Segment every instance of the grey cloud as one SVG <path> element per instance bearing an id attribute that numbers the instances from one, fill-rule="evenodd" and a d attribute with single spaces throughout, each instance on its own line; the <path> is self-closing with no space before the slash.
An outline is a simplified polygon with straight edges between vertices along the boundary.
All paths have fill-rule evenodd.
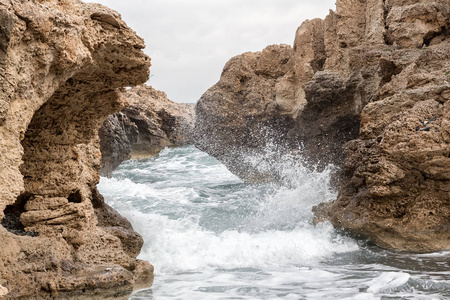
<path id="1" fill-rule="evenodd" d="M 165 0 L 100 0 L 88 2 L 97 2 L 117 10 L 130 27 L 145 39 L 147 47 L 144 51 L 152 58 L 151 77 L 149 82 L 153 87 L 165 91 L 172 100 L 182 102 L 196 102 L 204 92 L 218 80 L 224 64 L 233 56 L 248 51 L 260 51 L 267 45 L 283 43 L 292 44 L 297 27 L 306 19 L 325 17 L 329 9 L 334 9 L 334 0 L 311 1 L 306 0 Z"/>

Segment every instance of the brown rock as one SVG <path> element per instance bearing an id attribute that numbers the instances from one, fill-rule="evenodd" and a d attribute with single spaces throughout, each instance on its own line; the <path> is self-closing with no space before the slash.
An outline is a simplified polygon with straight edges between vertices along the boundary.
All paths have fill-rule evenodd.
<path id="1" fill-rule="evenodd" d="M 143 238 L 133 230 L 131 223 L 122 216 L 105 202 L 103 196 L 101 196 L 97 189 L 93 193 L 93 199 L 92 203 L 98 220 L 98 225 L 104 228 L 109 233 L 120 239 L 123 249 L 129 256 L 134 257 L 138 256 L 143 245 Z"/>
<path id="2" fill-rule="evenodd" d="M 443 92 L 449 89 L 446 72 L 449 60 L 448 51 L 449 43 L 445 42 L 422 51 L 419 55 L 412 57 L 411 63 L 390 82 L 381 89 L 388 97 L 369 104 L 363 109 L 360 137 L 345 146 L 346 159 L 342 174 L 338 200 L 319 209 L 318 214 L 331 220 L 333 224 L 369 236 L 381 246 L 420 252 L 450 249 L 450 219 L 449 200 L 450 144 L 445 134 L 450 112 L 449 101 L 442 96 Z"/>
<path id="3" fill-rule="evenodd" d="M 383 247 L 417 251 L 450 250 L 450 201 L 449 159 L 450 143 L 449 82 L 450 64 L 449 17 L 450 1 L 376 0 L 338 0 L 336 12 L 331 11 L 324 21 L 319 20 L 305 21 L 297 31 L 293 51 L 287 46 L 271 46 L 260 53 L 245 53 L 230 60 L 226 65 L 219 82 L 205 93 L 197 105 L 198 147 L 221 160 L 233 172 L 247 181 L 280 179 L 276 165 L 285 155 L 301 151 L 303 158 L 313 165 L 332 163 L 341 167 L 338 200 L 316 207 L 316 221 L 329 220 L 335 225 L 369 237 Z M 267 72 L 260 72 L 261 64 Z"/>
<path id="4" fill-rule="evenodd" d="M 194 105 L 182 103 L 176 103 L 168 99 L 164 92 L 158 91 L 149 86 L 142 85 L 131 89 L 122 93 L 129 105 L 120 112 L 110 116 L 104 123 L 99 132 L 101 142 L 102 162 L 100 172 L 101 176 L 111 176 L 112 171 L 114 170 L 124 161 L 131 158 L 135 159 L 152 157 L 165 147 L 169 147 L 180 146 L 192 143 L 195 114 L 194 109 Z"/>
<path id="5" fill-rule="evenodd" d="M 140 287 L 138 286 L 146 287 L 150 286 L 153 284 L 154 276 L 154 268 L 149 262 L 141 260 L 138 260 L 138 262 L 134 271 L 135 277 L 135 286 Z"/>
<path id="6" fill-rule="evenodd" d="M 317 220 L 329 219 L 335 226 L 368 236 L 382 247 L 423 252 L 450 249 L 449 217 L 450 182 L 446 176 L 449 170 L 447 161 L 450 146 L 445 137 L 445 128 L 448 118 L 448 101 L 445 96 L 448 89 L 449 43 L 444 37 L 439 41 L 433 38 L 436 44 L 425 49 L 416 48 L 433 44 L 426 41 L 432 36 L 446 35 L 443 15 L 447 15 L 449 3 L 445 1 L 428 2 L 386 1 L 387 31 L 385 35 L 387 44 L 393 44 L 405 49 L 387 47 L 383 51 L 382 46 L 369 44 L 363 48 L 366 54 L 364 58 L 365 64 L 359 63 L 357 58 L 350 66 L 352 70 L 359 69 L 363 78 L 370 78 L 357 84 L 364 87 L 365 92 L 358 95 L 368 95 L 372 97 L 363 102 L 359 138 L 348 143 L 344 148 L 345 161 L 340 175 L 339 196 L 335 202 L 324 204 L 315 209 Z M 369 67 L 374 61 L 379 65 L 376 70 Z"/>
<path id="7" fill-rule="evenodd" d="M 267 180 L 275 175 L 269 170 L 257 170 L 251 161 L 246 160 L 246 154 L 263 155 L 266 145 L 273 139 L 280 143 L 293 124 L 293 114 L 304 104 L 301 99 L 297 100 L 294 85 L 292 55 L 292 48 L 287 45 L 273 45 L 257 53 L 245 53 L 230 60 L 225 66 L 220 81 L 204 94 L 196 106 L 196 146 L 221 160 L 230 170 L 247 181 L 254 181 Z"/>
<path id="8" fill-rule="evenodd" d="M 422 1 L 409 5 L 392 3 L 386 21 L 387 30 L 386 34 L 388 43 L 392 43 L 402 48 L 429 46 L 432 40 L 435 39 L 433 43 L 438 42 L 436 38 L 440 38 L 441 42 L 449 34 L 448 29 L 450 22 L 450 9 L 448 5 L 445 1 Z"/>
<path id="9" fill-rule="evenodd" d="M 294 49 L 295 55 L 292 57 L 294 65 L 295 74 L 301 81 L 306 82 L 310 80 L 316 72 L 322 70 L 326 59 L 326 51 L 324 33 L 325 35 L 324 29 L 325 31 L 324 21 L 320 19 L 316 19 L 312 20 L 306 20 L 297 30 L 294 42 Z"/>
<path id="10" fill-rule="evenodd" d="M 121 109 L 125 102 L 117 88 L 141 84 L 148 79 L 150 60 L 143 53 L 144 43 L 120 18 L 119 13 L 97 4 L 86 4 L 76 0 L 63 1 L 0 1 L 0 89 L 0 207 L 0 238 L 2 245 L 0 256 L 0 283 L 9 291 L 4 299 L 40 299 L 73 297 L 80 298 L 126 296 L 133 288 L 136 257 L 142 244 L 142 238 L 132 230 L 131 225 L 110 208 L 101 204 L 95 187 L 99 179 L 100 154 L 97 131 L 108 115 Z M 99 216 L 116 216 L 117 222 L 101 223 Z"/>

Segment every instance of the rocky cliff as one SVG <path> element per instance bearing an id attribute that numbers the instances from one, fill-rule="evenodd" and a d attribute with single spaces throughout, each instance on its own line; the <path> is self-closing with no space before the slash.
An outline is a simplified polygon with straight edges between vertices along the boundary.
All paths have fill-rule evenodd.
<path id="1" fill-rule="evenodd" d="M 142 238 L 132 230 L 130 223 L 105 204 L 96 187 L 100 162 L 98 130 L 108 115 L 120 110 L 125 102 L 117 88 L 140 84 L 148 80 L 150 59 L 143 54 L 144 43 L 120 18 L 118 13 L 100 5 L 83 3 L 77 0 L 57 1 L 31 1 L 1 0 L 0 5 L 0 197 L 0 238 L 2 245 L 0 253 L 0 293 L 7 293 L 5 299 L 48 299 L 73 297 L 79 299 L 117 297 L 129 295 L 134 285 L 150 285 L 152 278 L 151 264 L 136 259 L 142 245 Z"/>
<path id="2" fill-rule="evenodd" d="M 164 92 L 158 91 L 149 86 L 142 85 L 130 89 L 122 93 L 129 105 L 120 112 L 109 116 L 99 131 L 102 159 L 100 172 L 101 176 L 109 176 L 124 161 L 131 158 L 135 159 L 152 157 L 165 147 L 174 147 L 193 143 L 193 132 L 195 115 L 194 104 L 176 103 L 168 99 Z"/>
<path id="3" fill-rule="evenodd" d="M 203 95 L 197 106 L 198 147 L 221 159 L 233 172 L 250 181 L 262 179 L 277 179 L 277 171 L 269 166 L 263 169 L 258 167 L 267 156 L 267 149 L 275 147 L 278 155 L 271 155 L 269 159 L 283 159 L 283 155 L 299 153 L 312 166 L 321 166 L 330 163 L 340 166 L 338 200 L 315 208 L 317 221 L 328 220 L 337 226 L 368 237 L 383 247 L 406 250 L 427 251 L 450 249 L 450 142 L 449 138 L 450 110 L 450 38 L 450 1 L 406 0 L 337 0 L 336 7 L 324 20 L 317 19 L 305 21 L 297 31 L 293 47 L 272 45 L 257 53 L 245 53 L 230 60 L 224 68 L 220 81 Z"/>

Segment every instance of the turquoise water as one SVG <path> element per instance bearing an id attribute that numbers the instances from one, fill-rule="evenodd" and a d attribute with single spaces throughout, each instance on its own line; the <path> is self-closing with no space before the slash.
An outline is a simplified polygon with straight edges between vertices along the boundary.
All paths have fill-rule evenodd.
<path id="1" fill-rule="evenodd" d="M 130 299 L 321 299 L 450 299 L 450 252 L 417 255 L 383 250 L 361 240 L 355 240 L 338 232 L 329 224 L 312 225 L 311 207 L 317 204 L 334 199 L 336 195 L 329 187 L 331 168 L 321 172 L 311 171 L 289 158 L 278 166 L 290 181 L 287 187 L 271 184 L 255 185 L 245 184 L 230 172 L 218 161 L 193 147 L 165 149 L 158 156 L 151 159 L 124 162 L 115 172 L 112 179 L 102 178 L 98 188 L 108 203 L 130 220 L 134 227 L 144 238 L 145 243 L 139 258 L 149 260 L 155 267 L 155 281 L 152 288 L 135 292 Z M 262 165 L 258 160 L 268 163 L 264 158 L 252 157 L 255 162 Z"/>

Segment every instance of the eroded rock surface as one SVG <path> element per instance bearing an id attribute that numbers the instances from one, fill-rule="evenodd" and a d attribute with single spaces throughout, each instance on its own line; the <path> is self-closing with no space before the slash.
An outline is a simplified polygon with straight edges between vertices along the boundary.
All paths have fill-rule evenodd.
<path id="1" fill-rule="evenodd" d="M 74 297 L 78 299 L 98 297 L 103 298 L 125 296 L 132 291 L 134 282 L 141 284 L 144 277 L 150 283 L 151 266 L 136 260 L 143 239 L 134 231 L 129 223 L 104 203 L 96 188 L 100 158 L 98 130 L 108 115 L 120 110 L 126 103 L 117 88 L 140 84 L 148 80 L 150 59 L 143 54 L 144 43 L 120 18 L 119 13 L 97 4 L 86 4 L 79 1 L 14 1 L 0 1 L 0 89 L 0 208 L 0 239 L 3 247 L 0 253 L 0 284 L 9 291 L 4 299 L 42 299 Z"/>
<path id="2" fill-rule="evenodd" d="M 197 114 L 198 147 L 223 161 L 232 172 L 249 181 L 277 179 L 276 168 L 257 168 L 267 158 L 267 149 L 277 145 L 275 151 L 280 154 L 270 156 L 270 160 L 283 159 L 283 155 L 300 152 L 309 164 L 322 166 L 331 163 L 341 167 L 338 200 L 316 208 L 317 220 L 329 220 L 335 225 L 369 237 L 381 246 L 405 250 L 424 251 L 450 249 L 450 177 L 448 127 L 449 122 L 450 38 L 450 1 L 368 0 L 337 0 L 336 7 L 324 20 L 317 19 L 305 21 L 297 31 L 293 49 L 285 45 L 274 45 L 256 53 L 245 53 L 230 60 L 225 66 L 220 81 L 203 95 L 196 108 Z"/>
<path id="3" fill-rule="evenodd" d="M 246 155 L 263 155 L 268 143 L 280 144 L 285 142 L 285 136 L 293 125 L 293 116 L 304 103 L 303 99 L 296 99 L 294 80 L 292 69 L 292 48 L 287 45 L 274 45 L 268 47 L 261 52 L 255 53 L 248 52 L 233 58 L 225 65 L 221 79 L 218 83 L 204 94 L 196 106 L 196 146 L 221 160 L 232 172 L 249 181 L 256 181 L 265 180 L 273 176 L 271 170 L 256 170 L 251 161 L 246 159 Z"/>
<path id="4" fill-rule="evenodd" d="M 380 245 L 385 247 L 418 251 L 429 251 L 450 249 L 450 143 L 449 135 L 450 113 L 450 89 L 448 71 L 450 66 L 449 43 L 444 42 L 418 51 L 412 51 L 400 49 L 390 52 L 391 61 L 398 65 L 400 57 L 403 62 L 400 73 L 392 77 L 392 81 L 384 85 L 379 91 L 380 99 L 365 106 L 362 115 L 360 137 L 345 145 L 344 152 L 346 158 L 340 181 L 339 199 L 318 209 L 318 215 L 332 221 L 333 224 L 367 235 Z"/>
<path id="5" fill-rule="evenodd" d="M 122 94 L 129 104 L 121 112 L 111 115 L 105 122 L 99 132 L 101 143 L 102 160 L 100 174 L 109 177 L 114 170 L 124 161 L 131 158 L 136 159 L 152 157 L 165 147 L 172 147 L 185 145 L 193 143 L 193 132 L 195 116 L 194 104 L 178 103 L 169 100 L 164 92 L 156 90 L 149 86 L 142 85 L 130 89 Z"/>

